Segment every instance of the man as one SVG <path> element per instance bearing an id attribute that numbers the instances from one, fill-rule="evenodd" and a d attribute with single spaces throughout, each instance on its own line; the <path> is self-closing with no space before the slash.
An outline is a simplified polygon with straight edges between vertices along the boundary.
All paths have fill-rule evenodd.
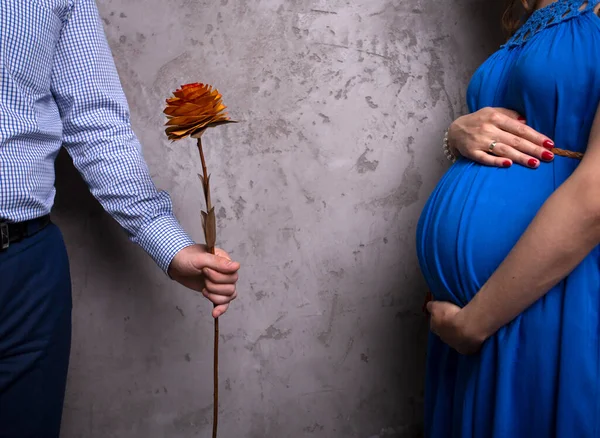
<path id="1" fill-rule="evenodd" d="M 158 192 L 152 182 L 137 140 L 130 127 L 129 112 L 94 0 L 0 0 L 0 390 L 0 438 L 58 438 L 70 348 L 71 322 L 71 295 L 68 262 L 61 234 L 48 218 L 54 199 L 54 160 L 61 146 L 65 147 L 93 193 L 103 206 L 172 279 L 203 294 L 216 305 L 212 316 L 219 317 L 234 298 L 239 265 L 222 252 L 215 256 L 206 253 L 203 246 L 194 244 L 175 219 L 168 194 Z"/>

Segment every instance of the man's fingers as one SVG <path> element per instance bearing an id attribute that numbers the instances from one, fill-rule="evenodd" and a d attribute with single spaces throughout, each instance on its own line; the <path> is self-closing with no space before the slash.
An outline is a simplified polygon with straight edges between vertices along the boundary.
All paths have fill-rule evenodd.
<path id="1" fill-rule="evenodd" d="M 232 296 L 235 292 L 236 289 L 235 284 L 216 284 L 211 282 L 207 280 L 205 283 L 205 288 L 209 293 L 218 295 L 227 296 Z"/>
<path id="2" fill-rule="evenodd" d="M 214 318 L 218 318 L 224 314 L 227 310 L 229 306 L 229 304 L 222 304 L 224 305 L 219 305 L 214 308 L 212 312 L 213 319 Z"/>
<path id="3" fill-rule="evenodd" d="M 211 254 L 207 253 L 202 254 L 198 254 L 196 262 L 194 265 L 200 268 L 209 268 L 217 272 L 224 274 L 235 274 L 239 269 L 241 265 L 237 262 L 231 261 L 226 258 Z"/>
<path id="4" fill-rule="evenodd" d="M 220 305 L 227 304 L 237 298 L 237 295 L 234 290 L 233 293 L 226 296 L 224 295 L 209 292 L 207 289 L 202 291 L 203 296 L 216 305 Z"/>
<path id="5" fill-rule="evenodd" d="M 208 281 L 217 284 L 233 284 L 237 282 L 239 277 L 236 272 L 229 274 L 224 274 L 208 268 L 203 269 L 203 273 Z"/>
<path id="6" fill-rule="evenodd" d="M 230 261 L 232 260 L 228 253 L 222 249 L 220 248 L 215 248 L 215 255 L 219 257 L 224 258 Z"/>

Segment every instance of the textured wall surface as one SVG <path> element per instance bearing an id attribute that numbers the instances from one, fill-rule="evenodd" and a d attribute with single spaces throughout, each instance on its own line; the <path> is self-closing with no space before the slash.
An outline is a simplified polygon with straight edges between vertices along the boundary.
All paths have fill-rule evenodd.
<path id="1" fill-rule="evenodd" d="M 205 137 L 219 222 L 219 244 L 243 264 L 238 299 L 222 321 L 221 438 L 417 437 L 421 435 L 426 324 L 420 311 L 424 285 L 415 259 L 414 232 L 421 208 L 446 166 L 440 145 L 443 129 L 464 110 L 464 91 L 470 74 L 499 43 L 500 0 L 293 0 L 100 0 L 98 5 L 132 111 L 132 119 L 157 186 L 171 193 L 178 218 L 194 237 L 201 240 L 199 162 L 192 142 L 168 143 L 163 135 L 163 100 L 183 82 L 210 82 L 222 91 L 233 116 L 243 123 L 213 130 Z M 64 437 L 172 438 L 210 436 L 212 392 L 212 323 L 208 301 L 169 281 L 140 249 L 129 243 L 123 233 L 90 196 L 64 155 L 58 160 L 58 199 L 54 214 L 67 239 L 72 263 L 74 294 L 74 329 L 72 359 L 64 417 Z"/>

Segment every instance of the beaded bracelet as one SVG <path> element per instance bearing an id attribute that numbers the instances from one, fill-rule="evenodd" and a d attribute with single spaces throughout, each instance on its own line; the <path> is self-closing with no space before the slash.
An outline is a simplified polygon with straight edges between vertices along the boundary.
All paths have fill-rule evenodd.
<path id="1" fill-rule="evenodd" d="M 453 163 L 455 163 L 456 162 L 458 157 L 456 155 L 450 148 L 449 144 L 448 143 L 448 130 L 445 131 L 443 142 L 443 150 L 445 155 L 447 159 Z"/>

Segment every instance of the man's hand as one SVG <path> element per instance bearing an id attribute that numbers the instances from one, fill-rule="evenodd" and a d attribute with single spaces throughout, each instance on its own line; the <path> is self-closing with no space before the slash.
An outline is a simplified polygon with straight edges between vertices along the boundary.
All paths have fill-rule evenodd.
<path id="1" fill-rule="evenodd" d="M 459 352 L 466 355 L 478 352 L 486 338 L 478 334 L 469 329 L 468 325 L 461 308 L 449 302 L 435 301 L 431 301 L 427 303 L 427 309 L 431 316 L 430 323 L 431 331 L 438 336 L 445 343 Z"/>
<path id="2" fill-rule="evenodd" d="M 205 245 L 194 245 L 183 249 L 176 254 L 169 267 L 168 273 L 172 279 L 193 290 L 200 292 L 215 305 L 212 314 L 214 318 L 218 318 L 227 310 L 229 303 L 237 297 L 236 286 L 240 264 L 231 260 L 226 252 L 217 248 L 214 255 L 207 252 Z"/>

